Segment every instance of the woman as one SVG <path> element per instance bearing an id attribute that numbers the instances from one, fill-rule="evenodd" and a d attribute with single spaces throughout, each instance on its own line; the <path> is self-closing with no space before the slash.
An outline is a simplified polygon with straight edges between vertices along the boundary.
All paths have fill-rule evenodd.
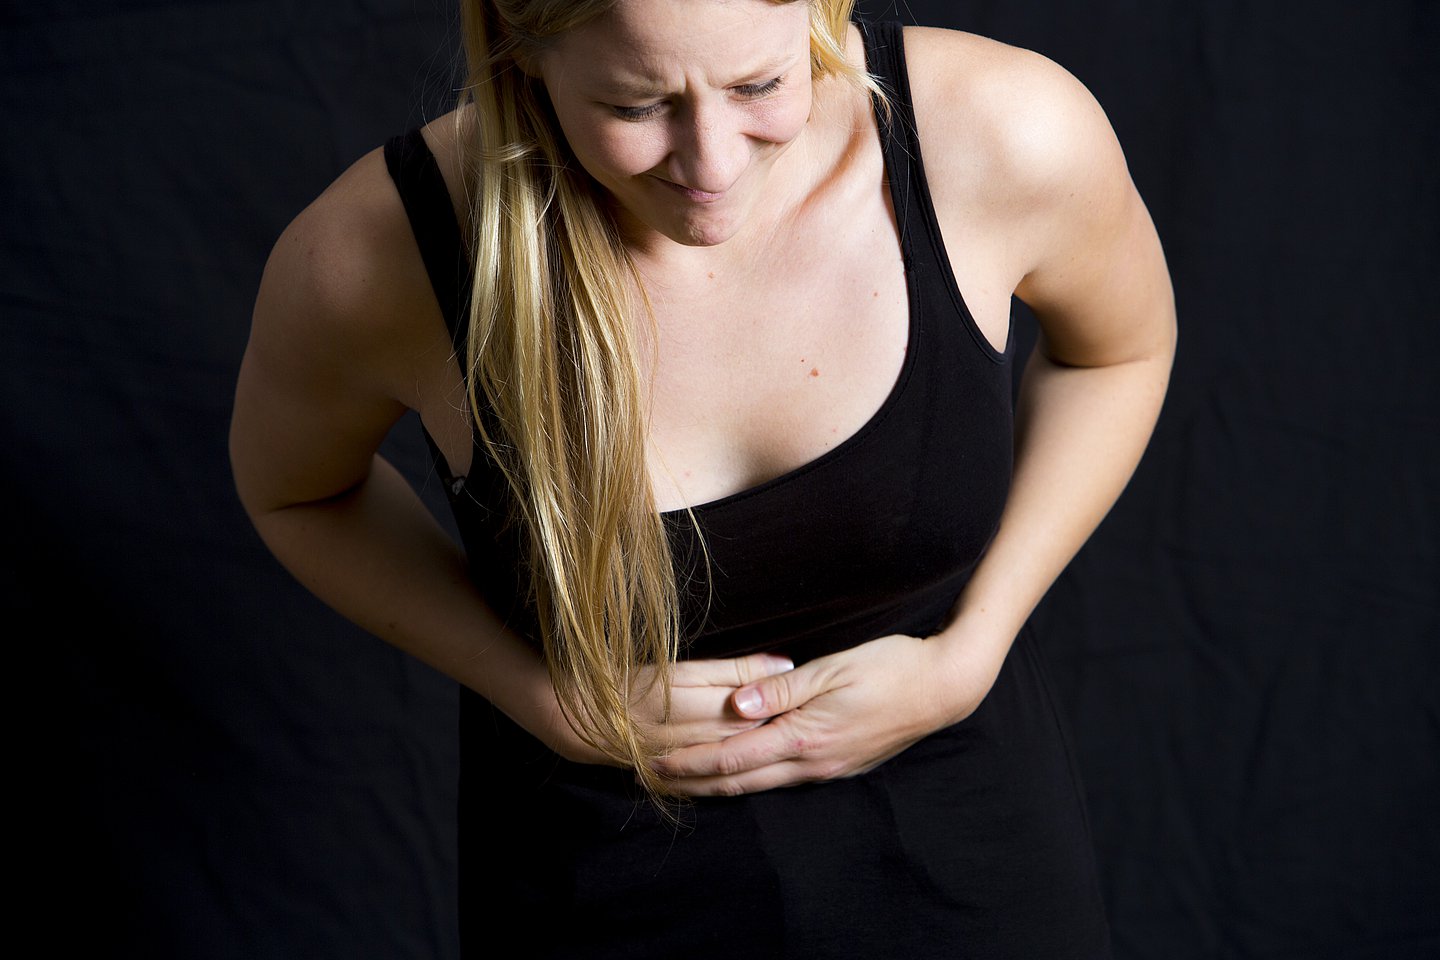
<path id="1" fill-rule="evenodd" d="M 310 589 L 360 625 L 455 677 L 462 691 L 462 940 L 477 955 L 504 932 L 526 939 L 505 951 L 537 956 L 1102 957 L 1109 951 L 1078 782 L 1025 619 L 1125 486 L 1158 416 L 1174 348 L 1174 307 L 1160 245 L 1103 113 L 1079 82 L 1042 57 L 961 32 L 850 24 L 845 0 L 468 0 L 463 9 L 470 77 L 460 109 L 362 158 L 289 226 L 267 264 L 237 395 L 231 447 L 241 498 L 269 547 Z M 466 542 L 463 558 L 376 448 L 405 409 L 419 411 Z M 1011 421 L 1011 293 L 1032 306 L 1043 328 Z M 679 807 L 638 803 L 644 796 L 696 798 Z"/>

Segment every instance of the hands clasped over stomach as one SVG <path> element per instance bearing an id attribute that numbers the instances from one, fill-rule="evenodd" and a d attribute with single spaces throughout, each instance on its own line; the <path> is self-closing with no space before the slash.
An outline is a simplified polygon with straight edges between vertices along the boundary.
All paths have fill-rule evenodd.
<path id="1" fill-rule="evenodd" d="M 892 634 L 793 668 L 787 659 L 766 653 L 725 660 L 681 661 L 675 665 L 669 722 L 648 724 L 669 748 L 656 767 L 678 793 L 695 796 L 732 796 L 807 782 L 839 779 L 869 771 L 937 729 L 964 719 L 979 705 L 998 673 L 983 656 L 958 655 L 939 641 Z M 660 692 L 655 689 L 643 707 L 660 716 Z"/>

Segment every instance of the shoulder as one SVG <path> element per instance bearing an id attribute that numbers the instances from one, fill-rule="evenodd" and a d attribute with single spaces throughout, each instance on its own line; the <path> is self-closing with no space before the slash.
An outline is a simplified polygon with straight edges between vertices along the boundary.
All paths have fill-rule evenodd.
<path id="1" fill-rule="evenodd" d="M 962 31 L 914 27 L 905 30 L 905 47 L 913 98 L 932 186 L 958 182 L 979 189 L 974 198 L 1012 216 L 1056 210 L 1077 193 L 1120 192 L 1130 183 L 1124 157 L 1105 113 L 1090 91 L 1065 68 L 1039 53 Z"/>
<path id="2" fill-rule="evenodd" d="M 908 29 L 905 37 L 917 122 L 929 183 L 943 231 L 974 227 L 973 235 L 1002 253 L 1007 287 L 1032 308 L 1041 322 L 1051 357 L 1088 366 L 1161 351 L 1173 335 L 1174 308 L 1167 268 L 1155 228 L 1132 180 L 1124 154 L 1105 113 L 1090 91 L 1067 70 L 1040 54 L 970 34 L 930 29 Z"/>
<path id="3" fill-rule="evenodd" d="M 266 281 L 284 284 L 286 293 L 302 297 L 308 307 L 322 309 L 325 314 L 370 314 L 395 295 L 397 282 L 406 279 L 408 258 L 401 255 L 415 244 L 399 193 L 389 176 L 381 148 L 376 148 L 358 159 L 292 220 L 277 240 L 266 266 Z"/>
<path id="4" fill-rule="evenodd" d="M 343 366 L 353 376 L 364 376 L 374 388 L 397 395 L 406 381 L 405 358 L 415 356 L 433 324 L 433 296 L 403 204 L 386 166 L 382 147 L 361 156 L 291 221 L 277 240 L 266 263 L 256 303 L 252 340 L 258 337 L 321 374 L 325 365 Z"/>

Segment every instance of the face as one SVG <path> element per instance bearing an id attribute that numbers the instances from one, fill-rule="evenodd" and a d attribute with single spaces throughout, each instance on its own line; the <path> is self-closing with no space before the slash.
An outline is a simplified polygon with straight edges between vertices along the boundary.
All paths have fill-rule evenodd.
<path id="1" fill-rule="evenodd" d="M 777 161 L 805 130 L 812 100 L 808 3 L 775 4 L 765 0 L 621 0 L 610 12 L 560 36 L 535 59 L 533 67 L 545 83 L 563 134 L 582 167 L 617 201 L 621 224 L 628 234 L 657 234 L 688 246 L 711 246 L 731 238 L 777 188 L 773 174 Z"/>

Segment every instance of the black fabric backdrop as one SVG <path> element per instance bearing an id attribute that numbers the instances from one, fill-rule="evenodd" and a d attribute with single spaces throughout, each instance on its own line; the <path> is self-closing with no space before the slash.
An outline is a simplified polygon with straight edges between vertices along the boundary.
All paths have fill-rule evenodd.
<path id="1" fill-rule="evenodd" d="M 392 134 L 444 110 L 454 81 L 453 0 L 382 0 L 45 3 L 0 6 L 3 236 L 2 417 L 12 733 L 26 808 L 13 818 L 17 845 L 34 849 L 21 924 L 58 910 L 48 943 L 96 942 L 112 957 L 454 957 L 455 694 L 451 683 L 349 626 L 296 586 L 263 549 L 233 497 L 224 443 L 233 385 L 263 258 L 284 224 L 354 159 Z M 970 30 L 1043 52 L 1076 73 L 1105 105 L 1165 243 L 1177 294 L 1182 337 L 1172 388 L 1152 445 L 1125 495 L 1034 618 L 1074 728 L 1119 957 L 1440 957 L 1440 517 L 1440 314 L 1433 289 L 1440 275 L 1439 3 L 1077 1 L 916 2 L 908 19 Z M 439 505 L 414 423 L 396 431 L 388 451 Z"/>

